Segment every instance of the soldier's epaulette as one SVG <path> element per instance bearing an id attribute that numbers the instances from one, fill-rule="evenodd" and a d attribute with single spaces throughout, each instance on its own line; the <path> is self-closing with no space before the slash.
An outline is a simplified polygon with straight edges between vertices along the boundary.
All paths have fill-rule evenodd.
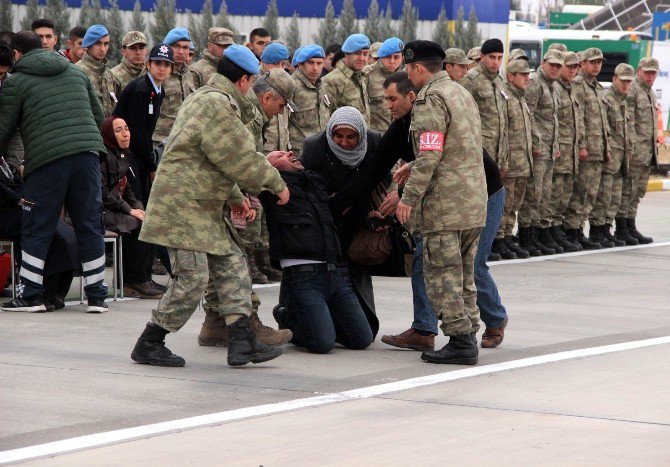
<path id="1" fill-rule="evenodd" d="M 472 68 L 474 69 L 470 69 L 467 73 L 467 77 L 468 76 L 471 78 L 475 78 L 481 73 L 476 68 Z"/>

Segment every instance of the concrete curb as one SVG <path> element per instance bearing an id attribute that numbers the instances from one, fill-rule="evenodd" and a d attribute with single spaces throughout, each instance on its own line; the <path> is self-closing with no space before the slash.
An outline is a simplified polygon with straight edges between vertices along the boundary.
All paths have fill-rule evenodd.
<path id="1" fill-rule="evenodd" d="M 653 179 L 648 181 L 647 191 L 659 191 L 670 190 L 670 179 Z"/>

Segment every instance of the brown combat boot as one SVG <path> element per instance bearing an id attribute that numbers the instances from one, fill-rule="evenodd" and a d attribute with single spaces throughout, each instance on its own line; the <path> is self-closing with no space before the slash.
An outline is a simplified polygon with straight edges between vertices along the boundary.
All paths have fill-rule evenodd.
<path id="1" fill-rule="evenodd" d="M 220 316 L 218 312 L 210 310 L 205 310 L 206 315 L 198 339 L 198 344 L 201 346 L 211 346 L 224 347 L 228 346 L 228 331 L 224 318 Z"/>
<path id="2" fill-rule="evenodd" d="M 402 333 L 394 336 L 388 335 L 382 336 L 381 341 L 386 344 L 396 347 L 422 351 L 434 349 L 434 343 L 435 333 L 428 336 L 423 336 L 415 331 L 412 327 Z"/>
<path id="3" fill-rule="evenodd" d="M 501 326 L 494 328 L 486 328 L 482 336 L 481 345 L 482 348 L 494 348 L 501 344 L 504 338 L 504 332 L 506 327 L 508 323 L 508 318 L 506 317 L 503 322 Z"/>
<path id="4" fill-rule="evenodd" d="M 269 280 L 274 281 L 280 281 L 282 277 L 282 272 L 272 267 L 270 259 L 269 251 L 264 247 L 259 247 L 261 248 L 254 251 L 255 261 L 258 268 Z"/>
<path id="5" fill-rule="evenodd" d="M 256 264 L 254 254 L 253 247 L 245 247 L 245 253 L 248 267 L 251 279 L 253 284 L 266 284 L 269 282 L 267 277 L 259 270 Z"/>
<path id="6" fill-rule="evenodd" d="M 280 346 L 289 342 L 293 336 L 292 332 L 288 329 L 275 330 L 272 328 L 263 324 L 255 310 L 249 317 L 249 328 L 260 342 L 267 345 L 276 346 Z"/>

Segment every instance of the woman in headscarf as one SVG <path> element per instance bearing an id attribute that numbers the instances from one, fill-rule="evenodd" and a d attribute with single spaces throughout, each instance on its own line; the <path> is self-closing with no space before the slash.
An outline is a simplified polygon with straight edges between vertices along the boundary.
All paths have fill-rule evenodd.
<path id="1" fill-rule="evenodd" d="M 101 130 L 103 141 L 107 149 L 107 154 L 101 163 L 103 205 L 105 210 L 104 223 L 106 229 L 122 235 L 123 251 L 124 294 L 131 297 L 154 299 L 161 298 L 163 291 L 159 285 L 153 282 L 149 271 L 151 259 L 151 245 L 139 240 L 139 234 L 144 215 L 144 206 L 135 196 L 129 179 L 135 176 L 129 167 L 131 158 L 130 145 L 131 136 L 127 124 L 123 119 L 111 116 L 103 122 Z"/>
<path id="2" fill-rule="evenodd" d="M 373 130 L 368 130 L 364 117 L 357 109 L 348 106 L 337 109 L 330 118 L 325 131 L 316 134 L 305 139 L 300 159 L 306 169 L 321 173 L 326 181 L 326 190 L 332 195 L 367 162 L 381 140 L 381 135 Z M 372 279 L 366 268 L 347 259 L 340 267 L 343 276 L 349 279 L 365 312 L 374 335 L 378 333 L 379 325 L 375 309 Z M 366 224 L 367 219 L 379 216 L 372 208 L 372 194 L 353 205 L 342 215 L 333 214 L 339 234 L 344 258 L 351 241 L 358 230 Z"/>

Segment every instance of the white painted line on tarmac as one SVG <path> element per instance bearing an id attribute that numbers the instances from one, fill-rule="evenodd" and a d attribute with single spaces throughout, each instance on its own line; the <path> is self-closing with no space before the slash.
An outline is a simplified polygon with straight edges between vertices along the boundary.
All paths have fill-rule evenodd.
<path id="1" fill-rule="evenodd" d="M 670 336 L 555 353 L 484 366 L 474 367 L 388 383 L 337 393 L 330 393 L 312 397 L 250 407 L 159 423 L 83 436 L 44 444 L 0 452 L 0 464 L 4 464 L 54 456 L 61 454 L 95 448 L 197 428 L 219 425 L 228 422 L 291 411 L 311 407 L 362 399 L 483 375 L 563 361 L 666 344 L 670 344 Z"/>

